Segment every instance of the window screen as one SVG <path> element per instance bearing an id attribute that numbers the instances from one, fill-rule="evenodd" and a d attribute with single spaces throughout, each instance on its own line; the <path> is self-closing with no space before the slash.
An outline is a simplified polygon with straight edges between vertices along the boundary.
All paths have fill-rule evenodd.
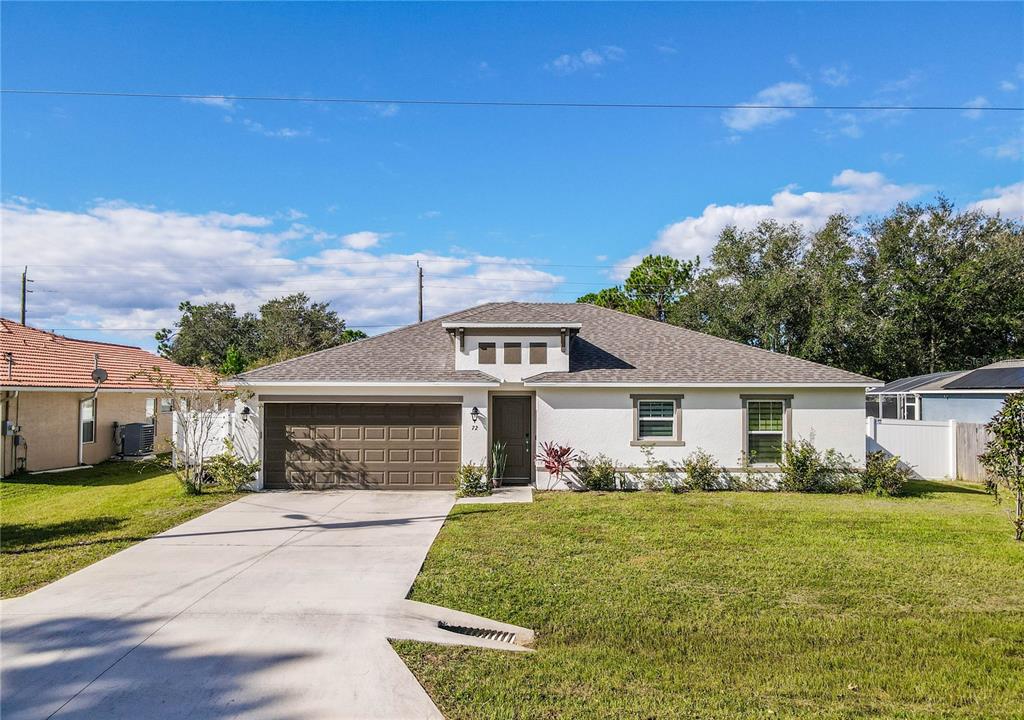
<path id="1" fill-rule="evenodd" d="M 647 439 L 673 439 L 675 435 L 675 402 L 671 400 L 639 400 L 637 405 L 638 417 L 638 438 L 642 440 Z"/>
<path id="2" fill-rule="evenodd" d="M 91 443 L 95 441 L 95 399 L 91 398 L 81 402 L 81 439 L 82 443 Z"/>
<path id="3" fill-rule="evenodd" d="M 783 445 L 784 400 L 748 400 L 747 407 L 748 454 L 751 462 L 757 464 L 775 464 L 780 461 Z"/>

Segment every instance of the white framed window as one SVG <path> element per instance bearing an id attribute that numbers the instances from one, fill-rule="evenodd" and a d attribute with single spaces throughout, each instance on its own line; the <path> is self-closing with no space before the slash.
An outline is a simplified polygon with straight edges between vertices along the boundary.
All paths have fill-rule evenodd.
<path id="1" fill-rule="evenodd" d="M 902 419 L 911 420 L 915 420 L 919 419 L 918 410 L 918 403 L 917 396 L 912 394 L 907 394 L 902 396 L 903 398 L 903 406 Z"/>
<path id="2" fill-rule="evenodd" d="M 167 398 L 161 398 L 159 401 L 159 411 L 162 413 L 168 413 L 172 412 L 173 405 L 171 399 Z"/>
<path id="3" fill-rule="evenodd" d="M 637 445 L 682 445 L 681 432 L 681 406 L 682 396 L 668 395 L 661 396 L 655 395 L 632 395 L 634 418 L 632 444 Z"/>
<path id="4" fill-rule="evenodd" d="M 95 398 L 89 398 L 81 401 L 80 406 L 80 438 L 82 444 L 87 444 L 95 442 L 95 430 L 96 402 Z"/>
<path id="5" fill-rule="evenodd" d="M 760 396 L 741 396 L 744 409 L 743 434 L 744 456 L 747 463 L 754 465 L 777 465 L 781 459 L 784 446 L 790 439 L 789 414 L 791 406 L 791 396 Z"/>
<path id="6" fill-rule="evenodd" d="M 145 418 L 151 418 L 155 416 L 157 405 L 157 398 L 145 398 Z"/>

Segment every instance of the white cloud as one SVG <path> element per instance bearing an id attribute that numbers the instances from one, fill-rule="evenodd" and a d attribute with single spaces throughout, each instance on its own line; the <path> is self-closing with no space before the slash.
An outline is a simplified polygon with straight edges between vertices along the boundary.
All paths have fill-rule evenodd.
<path id="1" fill-rule="evenodd" d="M 761 220 L 773 219 L 785 224 L 796 222 L 808 228 L 819 228 L 832 214 L 845 213 L 856 216 L 884 212 L 900 202 L 911 200 L 927 190 L 925 186 L 892 183 L 880 172 L 862 172 L 847 168 L 833 177 L 831 183 L 833 190 L 797 192 L 791 186 L 774 194 L 767 204 L 708 205 L 699 216 L 691 216 L 665 227 L 651 246 L 650 252 L 669 254 L 682 259 L 691 259 L 696 256 L 707 258 L 724 228 L 731 225 L 744 229 L 754 228 Z M 627 272 L 645 252 L 625 260 L 617 266 L 618 273 Z"/>
<path id="2" fill-rule="evenodd" d="M 815 102 L 809 86 L 803 83 L 781 82 L 764 89 L 757 93 L 752 100 L 741 104 L 745 106 L 776 106 L 771 108 L 743 107 L 726 111 L 721 117 L 727 127 L 738 132 L 750 131 L 760 126 L 773 124 L 793 116 L 793 111 L 778 106 L 811 105 Z"/>
<path id="3" fill-rule="evenodd" d="M 589 48 L 575 54 L 566 53 L 557 57 L 545 65 L 546 69 L 558 75 L 568 75 L 583 70 L 596 70 L 610 62 L 621 62 L 625 56 L 625 50 L 619 46 L 607 45 L 595 50 Z"/>
<path id="4" fill-rule="evenodd" d="M 985 148 L 984 154 L 1000 159 L 1019 160 L 1024 156 L 1024 137 L 1014 137 L 996 146 Z"/>
<path id="5" fill-rule="evenodd" d="M 910 90 L 914 87 L 922 80 L 923 76 L 921 72 L 917 70 L 913 70 L 904 76 L 884 83 L 879 87 L 879 92 L 885 94 L 904 93 Z"/>
<path id="6" fill-rule="evenodd" d="M 271 216 L 217 213 L 190 214 L 118 203 L 98 204 L 81 212 L 53 210 L 35 204 L 16 201 L 2 205 L 0 228 L 4 239 L 0 310 L 4 316 L 17 316 L 20 266 L 27 264 L 35 281 L 29 308 L 29 322 L 39 327 L 157 328 L 171 325 L 178 316 L 177 305 L 181 300 L 234 302 L 241 312 L 253 310 L 270 298 L 301 291 L 320 301 L 328 301 L 352 327 L 403 324 L 416 320 L 416 260 L 425 266 L 427 315 L 437 315 L 477 303 L 498 300 L 542 300 L 563 281 L 561 277 L 532 266 L 528 259 L 477 255 L 469 253 L 387 253 L 349 247 L 333 235 L 304 224 L 289 222 L 281 213 Z M 318 235 L 333 240 L 303 257 L 289 257 L 291 247 L 305 247 Z M 153 348 L 152 330 L 121 335 L 81 334 L 85 337 L 127 337 Z"/>
<path id="7" fill-rule="evenodd" d="M 962 113 L 964 117 L 974 120 L 982 117 L 983 113 L 981 109 L 990 105 L 989 101 L 983 96 L 977 96 L 964 103 L 964 107 L 973 108 Z"/>
<path id="8" fill-rule="evenodd" d="M 679 50 L 675 47 L 671 45 L 664 44 L 655 45 L 655 50 L 662 55 L 671 56 L 678 54 Z"/>
<path id="9" fill-rule="evenodd" d="M 1018 89 L 1018 85 L 1012 81 L 1008 80 L 1002 80 L 999 84 L 999 89 L 1005 92 L 1013 92 Z"/>
<path id="10" fill-rule="evenodd" d="M 820 72 L 822 82 L 832 87 L 840 87 L 848 85 L 850 81 L 849 76 L 849 69 L 848 64 L 844 63 L 838 66 L 827 66 L 822 68 Z"/>
<path id="11" fill-rule="evenodd" d="M 441 211 L 437 210 L 430 210 L 423 212 L 420 216 L 420 218 L 425 219 L 436 219 L 442 215 Z"/>
<path id="12" fill-rule="evenodd" d="M 361 231 L 345 235 L 341 238 L 341 242 L 347 247 L 358 250 L 365 250 L 377 246 L 381 239 L 386 236 L 380 233 L 369 231 Z"/>
<path id="13" fill-rule="evenodd" d="M 400 106 L 395 103 L 377 103 L 370 106 L 372 111 L 380 117 L 383 117 L 387 118 L 397 116 L 400 110 Z"/>
<path id="14" fill-rule="evenodd" d="M 287 127 L 277 128 L 270 128 L 265 126 L 261 123 L 248 118 L 243 118 L 241 122 L 248 129 L 253 132 L 267 137 L 289 139 L 304 137 L 311 137 L 312 131 L 308 129 L 296 129 Z"/>
<path id="15" fill-rule="evenodd" d="M 985 193 L 991 196 L 973 203 L 968 207 L 992 214 L 999 213 L 1004 217 L 1024 220 L 1024 182 L 1019 182 L 1011 185 L 992 188 Z"/>
<path id="16" fill-rule="evenodd" d="M 237 105 L 235 100 L 219 96 L 210 96 L 206 97 L 183 98 L 184 102 L 209 106 L 228 111 L 232 111 L 236 109 Z"/>

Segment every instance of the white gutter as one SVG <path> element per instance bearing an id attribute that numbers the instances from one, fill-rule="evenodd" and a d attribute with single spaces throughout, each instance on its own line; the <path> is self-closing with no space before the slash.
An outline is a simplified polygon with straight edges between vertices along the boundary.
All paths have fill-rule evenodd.
<path id="1" fill-rule="evenodd" d="M 793 387 L 834 388 L 866 388 L 875 387 L 876 383 L 786 383 L 782 382 L 766 383 L 747 382 L 743 383 L 712 383 L 690 382 L 660 383 L 634 382 L 619 383 L 607 382 L 559 382 L 555 383 L 541 382 L 531 382 L 527 380 L 522 383 L 527 387 L 544 388 L 647 388 L 684 388 L 688 387 L 705 388 L 788 388 Z"/>
<path id="2" fill-rule="evenodd" d="M 963 388 L 961 389 L 929 390 L 920 390 L 912 391 L 913 394 L 928 395 L 964 395 L 987 394 L 1006 394 L 1024 392 L 1024 388 L 986 389 L 971 389 Z M 871 394 L 883 395 L 893 395 L 901 393 L 882 393 L 880 392 Z"/>
<path id="3" fill-rule="evenodd" d="M 447 321 L 442 323 L 442 327 L 446 329 L 457 329 L 461 328 L 472 329 L 501 329 L 505 328 L 528 329 L 582 329 L 582 323 L 532 322 L 467 322 Z"/>
<path id="4" fill-rule="evenodd" d="M 360 382 L 348 381 L 252 381 L 238 380 L 237 385 L 245 387 L 386 387 L 390 388 L 421 387 L 494 387 L 501 385 L 499 381 L 461 382 L 374 382 L 364 381 Z"/>

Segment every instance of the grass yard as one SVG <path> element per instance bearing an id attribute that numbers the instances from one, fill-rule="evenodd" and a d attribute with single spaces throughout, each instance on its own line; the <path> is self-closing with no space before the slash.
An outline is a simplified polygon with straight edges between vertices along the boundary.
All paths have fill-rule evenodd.
<path id="1" fill-rule="evenodd" d="M 89 469 L 56 474 L 22 475 L 0 482 L 0 597 L 21 595 L 236 498 L 237 494 L 222 490 L 214 490 L 199 496 L 187 496 L 173 475 L 151 463 L 110 462 Z"/>
<path id="2" fill-rule="evenodd" d="M 539 493 L 533 505 L 457 505 L 430 552 L 411 597 L 531 627 L 538 632 L 537 652 L 521 654 L 403 642 L 393 643 L 447 718 L 1017 718 L 1024 718 L 1024 545 L 1013 543 L 1010 525 L 991 498 L 973 486 L 916 482 L 913 496 L 899 499 L 770 493 L 616 494 Z"/>

